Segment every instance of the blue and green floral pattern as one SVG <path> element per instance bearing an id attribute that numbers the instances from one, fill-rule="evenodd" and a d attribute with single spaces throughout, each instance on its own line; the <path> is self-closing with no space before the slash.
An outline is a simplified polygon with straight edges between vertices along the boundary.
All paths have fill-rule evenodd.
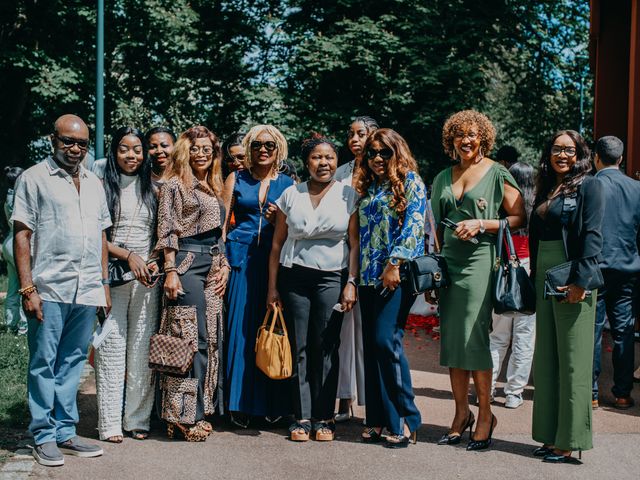
<path id="1" fill-rule="evenodd" d="M 407 207 L 404 213 L 404 221 L 400 225 L 399 216 L 391 206 L 393 195 L 389 182 L 379 183 L 373 183 L 361 200 L 359 211 L 360 241 L 360 271 L 361 285 L 374 285 L 378 280 L 390 258 L 394 258 L 408 260 L 424 254 L 424 218 L 426 206 L 426 189 L 422 180 L 416 172 L 410 171 L 404 183 Z"/>

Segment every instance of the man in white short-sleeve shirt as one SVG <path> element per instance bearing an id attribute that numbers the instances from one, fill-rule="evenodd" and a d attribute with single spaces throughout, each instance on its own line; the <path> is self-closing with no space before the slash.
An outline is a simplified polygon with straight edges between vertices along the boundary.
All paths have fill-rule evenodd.
<path id="1" fill-rule="evenodd" d="M 75 427 L 79 419 L 76 398 L 80 377 L 86 358 L 97 307 L 110 307 L 107 242 L 105 230 L 111 226 L 104 190 L 99 179 L 80 164 L 88 150 L 89 132 L 85 123 L 76 115 L 64 115 L 56 121 L 51 139 L 54 149 L 53 156 L 26 170 L 16 184 L 15 203 L 11 219 L 14 223 L 14 253 L 21 288 L 22 304 L 29 321 L 28 340 L 30 354 L 28 378 L 28 401 L 32 419 L 29 428 L 36 444 L 32 455 L 42 466 L 64 465 L 63 452 L 82 457 L 94 457 L 103 454 L 99 446 L 88 444 L 76 436 Z"/>

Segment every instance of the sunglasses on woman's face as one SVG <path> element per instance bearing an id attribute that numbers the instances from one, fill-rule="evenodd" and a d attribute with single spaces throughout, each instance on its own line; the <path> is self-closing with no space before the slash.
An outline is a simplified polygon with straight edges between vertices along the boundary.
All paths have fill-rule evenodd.
<path id="1" fill-rule="evenodd" d="M 368 148 L 366 152 L 367 159 L 372 160 L 379 156 L 383 160 L 387 161 L 393 156 L 393 152 L 390 148 L 386 148 L 378 150 L 372 148 Z"/>
<path id="2" fill-rule="evenodd" d="M 250 145 L 250 148 L 255 151 L 258 151 L 264 146 L 267 151 L 270 152 L 274 151 L 277 147 L 276 143 L 273 141 L 259 142 L 261 141 L 252 141 Z"/>

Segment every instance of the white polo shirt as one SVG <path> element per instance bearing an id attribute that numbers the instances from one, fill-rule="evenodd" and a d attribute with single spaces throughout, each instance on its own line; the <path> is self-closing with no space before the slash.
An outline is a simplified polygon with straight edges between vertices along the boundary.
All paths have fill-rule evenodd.
<path id="1" fill-rule="evenodd" d="M 33 281 L 43 300 L 70 304 L 75 301 L 78 305 L 105 306 L 106 300 L 102 280 L 102 232 L 112 225 L 104 190 L 99 178 L 80 165 L 80 191 L 77 190 L 70 175 L 62 169 L 50 158 L 26 170 L 19 178 L 16 185 L 15 202 L 11 221 L 19 221 L 33 231 L 31 245 L 31 264 Z"/>

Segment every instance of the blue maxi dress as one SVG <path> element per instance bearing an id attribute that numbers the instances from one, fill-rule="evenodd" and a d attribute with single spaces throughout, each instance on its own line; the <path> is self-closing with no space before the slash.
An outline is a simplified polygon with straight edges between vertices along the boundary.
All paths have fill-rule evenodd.
<path id="1" fill-rule="evenodd" d="M 271 380 L 256 367 L 254 350 L 257 332 L 266 312 L 266 298 L 268 283 L 268 259 L 271 249 L 274 227 L 264 218 L 259 201 L 260 182 L 252 177 L 248 170 L 237 172 L 232 207 L 236 227 L 228 234 L 226 242 L 227 256 L 231 269 L 227 292 L 226 349 L 226 386 L 228 410 L 254 416 L 280 416 L 292 413 L 290 384 L 288 380 Z M 266 211 L 269 203 L 275 203 L 285 189 L 295 182 L 288 176 L 280 174 L 270 182 L 267 198 L 262 210 Z"/>

